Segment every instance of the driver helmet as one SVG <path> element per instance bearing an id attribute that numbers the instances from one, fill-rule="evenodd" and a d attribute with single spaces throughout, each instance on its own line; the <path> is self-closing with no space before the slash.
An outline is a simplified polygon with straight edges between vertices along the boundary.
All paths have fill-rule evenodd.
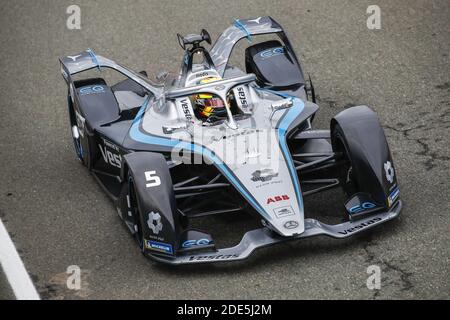
<path id="1" fill-rule="evenodd" d="M 226 117 L 226 111 L 225 106 L 223 100 L 219 97 L 212 94 L 202 93 L 195 96 L 195 103 L 199 114 L 201 118 L 207 121 L 211 121 L 220 118 Z M 216 81 L 221 80 L 220 78 L 216 77 L 210 77 L 199 80 L 199 84 L 203 84 Z"/>

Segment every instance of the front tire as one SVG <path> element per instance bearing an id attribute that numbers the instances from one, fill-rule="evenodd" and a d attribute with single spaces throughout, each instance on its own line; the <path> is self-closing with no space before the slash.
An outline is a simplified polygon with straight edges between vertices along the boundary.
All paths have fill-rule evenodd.
<path id="1" fill-rule="evenodd" d="M 132 177 L 131 173 L 128 173 L 127 183 L 125 183 L 125 187 L 127 190 L 126 198 L 127 210 L 126 214 L 131 213 L 131 219 L 133 226 L 134 231 L 133 235 L 137 243 L 142 252 L 144 252 L 144 248 L 143 225 L 141 212 L 139 206 L 139 196 L 136 189 L 133 177 Z"/>

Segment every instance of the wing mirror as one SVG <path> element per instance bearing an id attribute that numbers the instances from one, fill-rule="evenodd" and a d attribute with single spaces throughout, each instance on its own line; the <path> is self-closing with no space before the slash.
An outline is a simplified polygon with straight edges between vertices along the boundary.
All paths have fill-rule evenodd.
<path id="1" fill-rule="evenodd" d="M 269 119 L 272 120 L 273 117 L 276 112 L 282 110 L 287 109 L 293 106 L 293 102 L 292 98 L 286 98 L 288 99 L 284 99 L 277 101 L 273 102 L 271 105 L 271 109 L 272 111 Z"/>
<path id="2" fill-rule="evenodd" d="M 172 133 L 184 131 L 188 133 L 192 136 L 193 135 L 192 131 L 193 127 L 193 125 L 191 122 L 187 121 L 185 122 L 187 123 L 173 126 L 162 126 L 162 127 L 164 134 L 172 134 Z"/>
<path id="3" fill-rule="evenodd" d="M 212 42 L 211 37 L 208 32 L 204 29 L 202 29 L 200 35 L 194 34 L 190 34 L 183 37 L 182 35 L 178 34 L 177 35 L 179 45 L 181 46 L 183 50 L 186 50 L 186 45 L 193 45 L 194 48 L 198 48 L 200 44 L 202 41 L 206 41 L 210 46 Z"/>
<path id="4" fill-rule="evenodd" d="M 163 71 L 159 73 L 158 74 L 156 77 L 157 81 L 160 82 L 164 82 L 167 77 L 168 77 L 169 73 L 170 72 L 164 71 Z"/>

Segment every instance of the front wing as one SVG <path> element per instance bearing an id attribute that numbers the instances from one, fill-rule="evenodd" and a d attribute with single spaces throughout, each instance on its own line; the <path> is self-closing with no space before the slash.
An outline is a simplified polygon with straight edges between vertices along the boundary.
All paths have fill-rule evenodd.
<path id="1" fill-rule="evenodd" d="M 283 237 L 275 234 L 265 227 L 247 232 L 244 236 L 239 244 L 233 247 L 220 249 L 214 252 L 207 252 L 183 255 L 172 257 L 153 254 L 147 254 L 152 258 L 160 262 L 174 265 L 232 261 L 242 260 L 248 258 L 253 251 L 259 248 L 287 241 L 298 240 L 304 238 L 321 235 L 328 236 L 339 239 L 346 238 L 388 221 L 398 216 L 402 208 L 402 203 L 400 200 L 392 206 L 389 211 L 379 212 L 368 217 L 357 221 L 350 221 L 335 225 L 329 225 L 314 219 L 305 219 L 305 230 L 302 234 L 291 237 Z"/>

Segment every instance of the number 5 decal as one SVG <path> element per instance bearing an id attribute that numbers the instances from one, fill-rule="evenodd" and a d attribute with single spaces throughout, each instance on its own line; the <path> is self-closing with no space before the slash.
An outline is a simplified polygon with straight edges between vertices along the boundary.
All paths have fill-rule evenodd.
<path id="1" fill-rule="evenodd" d="M 146 185 L 147 188 L 158 186 L 161 184 L 161 180 L 159 176 L 156 175 L 156 171 L 146 171 L 145 174 L 145 178 L 147 182 Z"/>

